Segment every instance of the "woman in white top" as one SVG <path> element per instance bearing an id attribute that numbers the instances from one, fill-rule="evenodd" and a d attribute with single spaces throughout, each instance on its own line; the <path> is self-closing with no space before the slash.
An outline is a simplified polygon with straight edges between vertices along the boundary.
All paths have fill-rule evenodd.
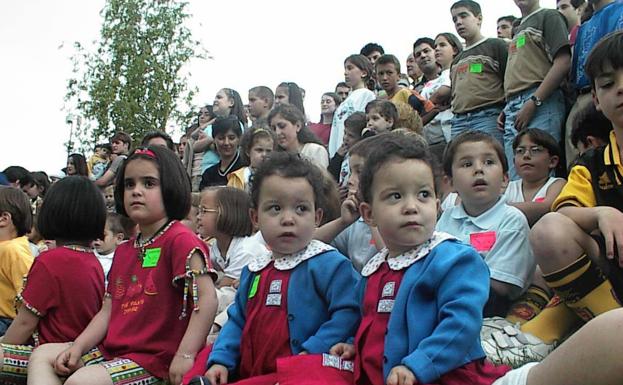
<path id="1" fill-rule="evenodd" d="M 283 150 L 297 153 L 322 169 L 326 169 L 329 162 L 328 152 L 317 137 L 306 127 L 304 115 L 299 109 L 292 105 L 280 105 L 272 109 L 268 117 L 268 122 L 271 128 L 276 134 L 279 147 Z"/>
<path id="2" fill-rule="evenodd" d="M 352 55 L 347 57 L 344 63 L 344 74 L 346 84 L 350 86 L 352 90 L 348 97 L 341 103 L 334 113 L 328 148 L 332 158 L 343 143 L 344 122 L 353 112 L 365 112 L 366 105 L 376 97 L 373 91 L 375 87 L 374 72 L 374 68 L 368 59 L 363 55 Z"/>

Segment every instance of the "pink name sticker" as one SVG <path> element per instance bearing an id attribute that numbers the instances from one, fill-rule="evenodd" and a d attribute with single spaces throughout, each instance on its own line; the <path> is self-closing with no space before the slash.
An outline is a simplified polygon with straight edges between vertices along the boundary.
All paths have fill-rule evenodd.
<path id="1" fill-rule="evenodd" d="M 545 198 L 544 197 L 541 197 L 534 199 L 535 204 L 536 203 L 540 203 L 545 201 Z"/>
<path id="2" fill-rule="evenodd" d="M 470 234 L 470 244 L 479 252 L 486 252 L 491 250 L 496 241 L 496 231 L 488 231 L 486 232 L 474 233 Z"/>

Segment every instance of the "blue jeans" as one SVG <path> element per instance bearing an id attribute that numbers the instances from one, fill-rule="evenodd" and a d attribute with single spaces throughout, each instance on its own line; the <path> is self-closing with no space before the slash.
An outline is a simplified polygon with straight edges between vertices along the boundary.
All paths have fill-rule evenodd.
<path id="1" fill-rule="evenodd" d="M 541 106 L 536 107 L 534 115 L 532 119 L 528 124 L 526 128 L 538 128 L 547 132 L 559 143 L 561 139 L 561 131 L 563 123 L 565 120 L 565 103 L 563 94 L 561 90 L 557 89 L 545 100 Z M 518 113 L 524 104 L 533 95 L 538 87 L 534 87 L 518 94 L 508 99 L 506 106 L 504 110 L 505 115 L 504 146 L 506 156 L 509 166 L 509 176 L 511 180 L 515 180 L 519 179 L 514 166 L 514 157 L 512 144 L 518 132 L 515 128 L 515 120 Z"/>
<path id="2" fill-rule="evenodd" d="M 487 133 L 498 139 L 501 144 L 503 144 L 503 132 L 497 129 L 497 119 L 503 108 L 499 106 L 492 106 L 461 114 L 455 114 L 451 122 L 452 126 L 451 137 L 453 138 L 465 131 L 470 130 L 475 130 Z"/>

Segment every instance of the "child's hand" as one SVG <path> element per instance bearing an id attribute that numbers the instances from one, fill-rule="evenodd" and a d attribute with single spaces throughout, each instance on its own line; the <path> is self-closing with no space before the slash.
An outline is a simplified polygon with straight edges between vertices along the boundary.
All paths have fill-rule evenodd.
<path id="1" fill-rule="evenodd" d="M 228 370 L 225 366 L 217 364 L 213 364 L 208 370 L 205 374 L 205 377 L 207 377 L 211 385 L 217 385 L 226 384 L 228 381 Z"/>
<path id="2" fill-rule="evenodd" d="M 532 119 L 536 111 L 536 106 L 534 102 L 527 100 L 523 105 L 517 114 L 515 120 L 515 129 L 519 132 L 525 128 L 526 128 Z"/>
<path id="3" fill-rule="evenodd" d="M 386 381 L 387 385 L 414 385 L 418 383 L 416 378 L 412 371 L 407 367 L 403 365 L 400 365 L 393 368 L 390 372 Z"/>
<path id="4" fill-rule="evenodd" d="M 345 143 L 341 143 L 343 144 L 338 148 L 336 152 L 341 156 L 345 156 L 348 151 L 348 148 Z"/>
<path id="5" fill-rule="evenodd" d="M 182 356 L 178 354 L 176 354 L 171 362 L 169 370 L 169 378 L 170 382 L 174 385 L 181 384 L 182 382 L 183 375 L 190 370 L 194 362 L 194 359 L 187 357 Z"/>
<path id="6" fill-rule="evenodd" d="M 347 186 L 340 186 L 338 190 L 339 192 L 340 202 L 343 202 L 348 196 L 349 191 Z"/>
<path id="7" fill-rule="evenodd" d="M 345 224 L 349 225 L 356 221 L 360 216 L 358 208 L 360 203 L 354 194 L 350 194 L 344 201 L 341 206 L 341 219 Z"/>
<path id="8" fill-rule="evenodd" d="M 329 352 L 331 355 L 335 355 L 340 357 L 341 358 L 347 360 L 354 358 L 355 354 L 355 352 L 354 345 L 346 343 L 337 343 L 331 348 Z"/>
<path id="9" fill-rule="evenodd" d="M 74 371 L 78 369 L 78 364 L 82 356 L 82 349 L 74 344 L 64 351 L 59 354 L 56 358 L 54 364 L 54 369 L 57 374 L 61 376 L 67 376 L 74 372 Z"/>
<path id="10" fill-rule="evenodd" d="M 597 213 L 597 221 L 598 227 L 605 240 L 606 256 L 609 259 L 613 259 L 616 251 L 618 252 L 619 266 L 623 267 L 623 226 L 620 225 L 623 223 L 623 213 L 615 208 L 611 207 L 599 207 Z"/>

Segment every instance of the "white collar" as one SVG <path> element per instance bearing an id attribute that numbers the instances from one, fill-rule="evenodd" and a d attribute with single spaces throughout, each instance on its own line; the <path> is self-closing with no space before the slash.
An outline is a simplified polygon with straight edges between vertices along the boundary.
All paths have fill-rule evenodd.
<path id="1" fill-rule="evenodd" d="M 248 265 L 248 269 L 252 272 L 257 272 L 263 269 L 272 261 L 274 261 L 274 265 L 277 270 L 291 270 L 303 262 L 329 250 L 334 250 L 333 247 L 317 240 L 312 240 L 305 248 L 300 251 L 293 254 L 277 258 L 274 258 L 272 252 L 264 253 L 254 257 Z"/>
<path id="2" fill-rule="evenodd" d="M 520 23 L 520 25 L 524 23 L 526 20 L 539 12 L 543 11 L 546 8 L 538 8 L 538 9 L 527 15 L 528 16 L 523 17 Z"/>
<path id="3" fill-rule="evenodd" d="M 388 258 L 388 251 L 386 247 L 378 253 L 367 262 L 361 273 L 362 276 L 369 276 L 378 270 L 378 269 L 386 260 L 391 270 L 399 271 L 410 266 L 417 261 L 427 256 L 437 245 L 446 240 L 457 239 L 453 236 L 443 232 L 435 231 L 430 239 L 421 245 L 404 253 L 392 258 Z"/>
<path id="4" fill-rule="evenodd" d="M 483 38 L 472 45 L 471 46 L 467 46 L 463 49 L 465 50 L 468 50 L 473 48 L 481 44 L 489 39 L 488 37 L 483 37 Z"/>

